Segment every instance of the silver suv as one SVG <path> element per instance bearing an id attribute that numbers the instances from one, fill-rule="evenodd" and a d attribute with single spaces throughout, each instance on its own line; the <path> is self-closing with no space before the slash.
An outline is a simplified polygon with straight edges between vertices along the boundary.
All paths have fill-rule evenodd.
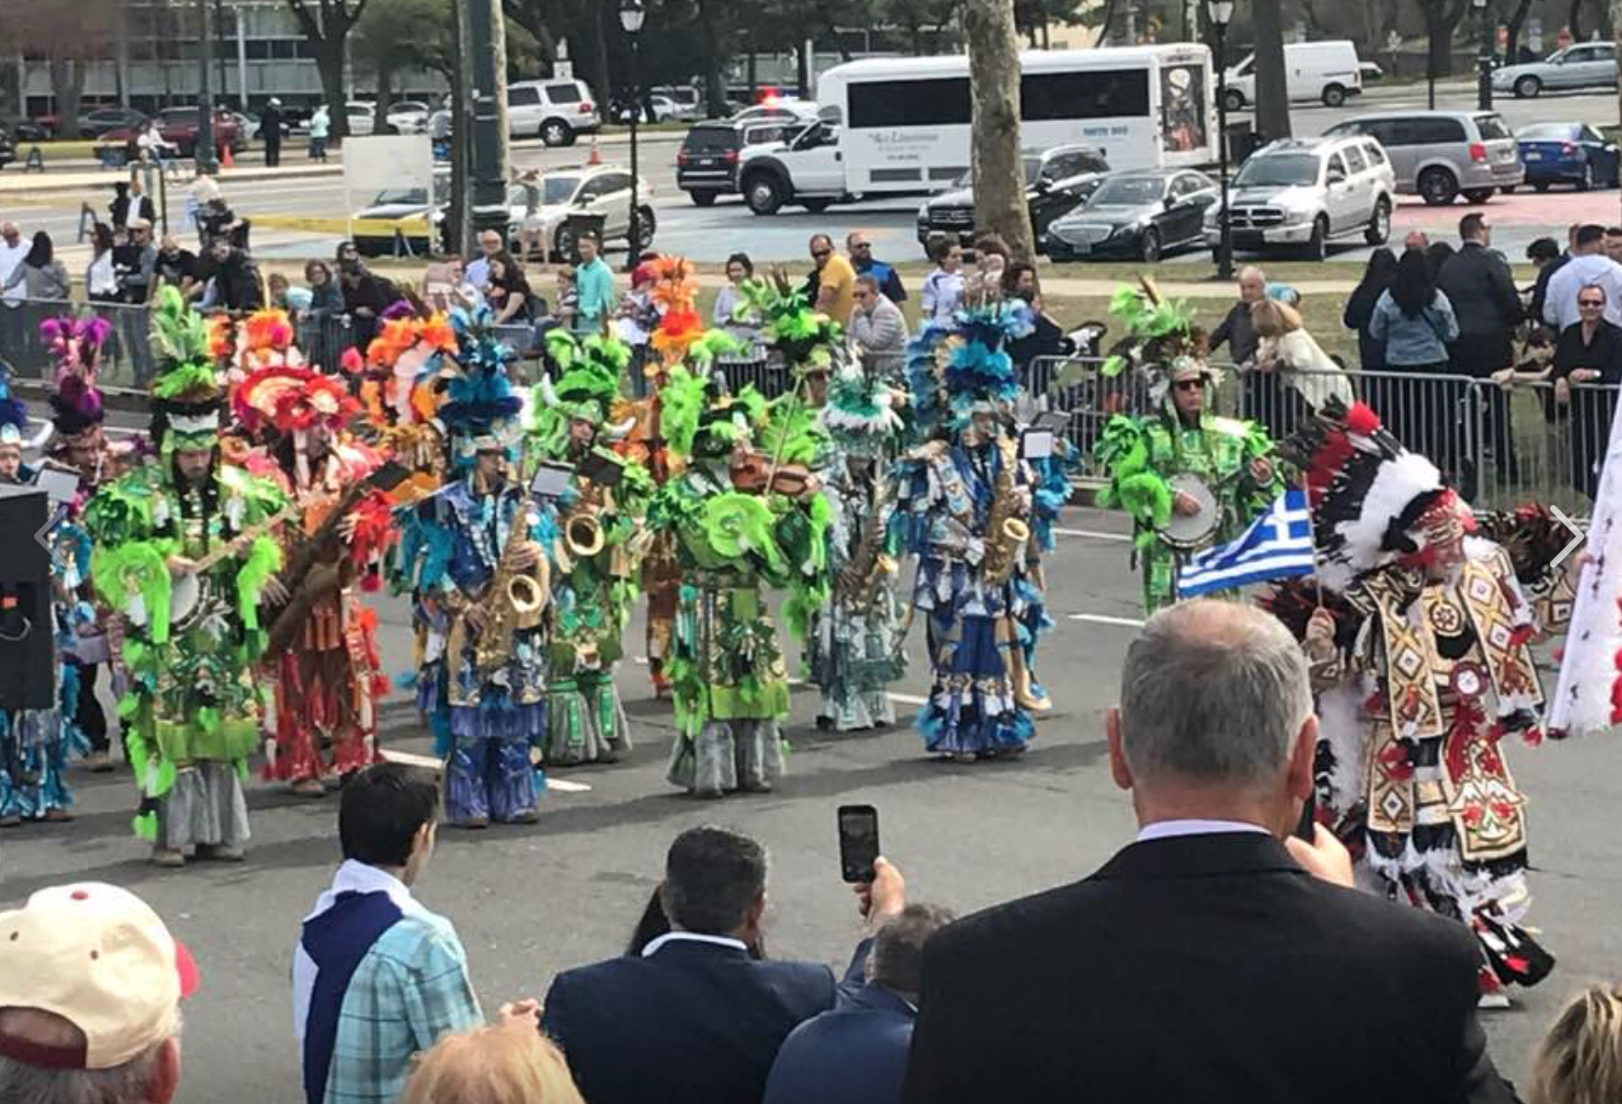
<path id="1" fill-rule="evenodd" d="M 1230 224 L 1234 249 L 1255 252 L 1276 248 L 1298 248 L 1314 259 L 1323 259 L 1331 240 L 1357 235 L 1370 245 L 1383 245 L 1389 238 L 1396 186 L 1390 162 L 1378 142 L 1364 137 L 1343 137 L 1275 141 L 1252 154 L 1241 167 L 1229 192 Z M 1220 243 L 1220 207 L 1214 206 L 1205 214 L 1205 241 L 1215 249 Z"/>
<path id="2" fill-rule="evenodd" d="M 1429 205 L 1449 205 L 1462 193 L 1470 204 L 1486 203 L 1496 190 L 1509 191 L 1524 181 L 1524 170 L 1513 133 L 1497 113 L 1478 111 L 1408 111 L 1365 115 L 1333 127 L 1326 135 L 1342 137 L 1362 135 L 1376 139 L 1389 155 L 1400 194 L 1417 194 Z"/>

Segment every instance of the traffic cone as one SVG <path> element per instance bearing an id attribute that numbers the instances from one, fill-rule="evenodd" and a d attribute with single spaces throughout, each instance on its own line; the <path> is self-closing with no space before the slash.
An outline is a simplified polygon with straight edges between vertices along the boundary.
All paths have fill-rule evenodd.
<path id="1" fill-rule="evenodd" d="M 590 152 L 588 159 L 588 165 L 597 166 L 603 164 L 597 137 L 593 134 Z"/>
<path id="2" fill-rule="evenodd" d="M 220 161 L 222 168 L 234 168 L 234 160 L 231 148 L 230 143 L 223 143 L 221 147 L 221 156 Z"/>

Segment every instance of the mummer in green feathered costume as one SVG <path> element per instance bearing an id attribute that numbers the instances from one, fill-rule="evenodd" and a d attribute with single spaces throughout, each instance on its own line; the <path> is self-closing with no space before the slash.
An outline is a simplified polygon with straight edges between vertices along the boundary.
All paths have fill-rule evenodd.
<path id="1" fill-rule="evenodd" d="M 555 383 L 542 382 L 531 397 L 527 461 L 562 463 L 573 468 L 567 492 L 559 500 L 560 517 L 553 549 L 551 632 L 548 640 L 547 735 L 542 751 L 549 766 L 612 761 L 631 747 L 628 724 L 614 678 L 623 653 L 622 633 L 639 593 L 638 574 L 646 537 L 642 521 L 655 486 L 648 468 L 627 461 L 605 446 L 629 429 L 605 424 L 617 396 L 620 373 L 630 357 L 630 348 L 613 337 L 593 336 L 582 339 L 559 329 L 548 334 L 548 352 L 562 373 Z"/>
<path id="2" fill-rule="evenodd" d="M 1251 520 L 1283 491 L 1279 467 L 1272 457 L 1273 445 L 1265 430 L 1255 424 L 1221 417 L 1210 410 L 1219 376 L 1205 359 L 1202 336 L 1181 304 L 1165 301 L 1147 279 L 1140 287 L 1121 288 L 1112 300 L 1111 315 L 1125 326 L 1126 336 L 1114 347 L 1103 368 L 1104 375 L 1137 374 L 1127 391 L 1144 396 L 1150 414 L 1113 416 L 1095 447 L 1095 458 L 1111 480 L 1099 495 L 1099 505 L 1124 509 L 1135 520 L 1134 564 L 1142 566 L 1144 607 L 1147 613 L 1175 602 L 1178 561 L 1199 550 L 1235 538 Z"/>
<path id="3" fill-rule="evenodd" d="M 784 769 L 779 722 L 790 712 L 787 672 L 763 589 L 767 586 L 789 590 L 781 612 L 791 631 L 803 636 L 809 613 L 829 600 L 825 537 L 830 511 L 803 468 L 823 450 L 822 432 L 793 394 L 771 404 L 748 386 L 735 396 L 717 394 L 713 384 L 679 366 L 671 372 L 661 392 L 662 426 L 672 457 L 684 466 L 661 487 L 648 512 L 649 527 L 674 534 L 681 575 L 672 655 L 665 669 L 672 681 L 678 737 L 669 773 L 670 781 L 701 797 L 719 797 L 732 790 L 767 792 Z"/>
<path id="4" fill-rule="evenodd" d="M 135 830 L 154 844 L 153 861 L 162 866 L 181 866 L 190 847 L 198 859 L 240 860 L 249 831 L 242 781 L 259 736 L 262 697 L 249 672 L 266 643 L 259 612 L 260 591 L 281 560 L 278 544 L 264 527 L 286 503 L 276 485 L 221 462 L 217 445 L 221 408 L 202 320 L 183 306 L 177 292 L 165 288 L 153 317 L 153 346 L 164 360 L 154 386 L 152 438 L 160 451 L 157 460 L 101 488 L 86 506 L 83 522 L 94 544 L 91 569 L 97 593 L 125 625 L 122 657 L 131 685 L 120 704 L 131 759 L 142 799 Z"/>

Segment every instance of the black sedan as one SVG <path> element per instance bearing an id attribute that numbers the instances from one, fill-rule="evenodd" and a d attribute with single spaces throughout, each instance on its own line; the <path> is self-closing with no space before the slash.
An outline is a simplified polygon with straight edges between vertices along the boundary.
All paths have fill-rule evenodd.
<path id="1" fill-rule="evenodd" d="M 1081 204 L 1109 170 L 1108 162 L 1096 148 L 1080 145 L 1068 145 L 1024 154 L 1022 158 L 1029 214 L 1038 243 L 1053 220 Z M 920 207 L 917 217 L 917 238 L 927 250 L 933 237 L 955 238 L 966 248 L 974 238 L 974 200 L 971 172 L 958 181 L 955 189 L 929 199 Z"/>
<path id="2" fill-rule="evenodd" d="M 1199 171 L 1170 169 L 1125 172 L 1108 176 L 1086 203 L 1050 224 L 1045 242 L 1047 255 L 1055 261 L 1088 259 L 1095 257 L 1130 258 L 1152 263 L 1171 251 L 1189 246 L 1204 247 L 1203 221 L 1206 210 L 1218 200 L 1217 183 Z"/>

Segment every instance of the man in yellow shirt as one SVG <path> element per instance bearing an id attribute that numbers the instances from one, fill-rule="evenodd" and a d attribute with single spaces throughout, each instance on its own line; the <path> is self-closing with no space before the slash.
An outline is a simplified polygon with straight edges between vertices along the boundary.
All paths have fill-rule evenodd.
<path id="1" fill-rule="evenodd" d="M 853 312 L 856 273 L 849 260 L 835 252 L 832 240 L 827 234 L 816 234 L 810 240 L 810 252 L 816 267 L 815 277 L 817 286 L 816 308 L 844 326 L 848 326 Z"/>

